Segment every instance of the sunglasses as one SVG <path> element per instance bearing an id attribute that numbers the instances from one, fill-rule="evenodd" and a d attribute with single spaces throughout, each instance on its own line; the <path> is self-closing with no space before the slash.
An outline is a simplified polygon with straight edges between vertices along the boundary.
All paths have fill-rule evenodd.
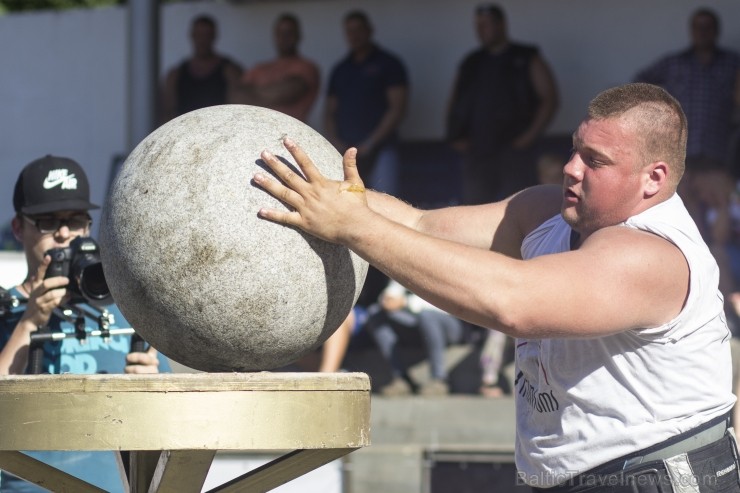
<path id="1" fill-rule="evenodd" d="M 66 218 L 60 218 L 52 216 L 38 216 L 34 217 L 25 215 L 23 216 L 26 221 L 35 226 L 38 231 L 43 234 L 49 234 L 57 232 L 62 226 L 66 226 L 69 230 L 74 232 L 83 230 L 87 228 L 91 225 L 92 221 L 91 217 L 87 214 L 77 214 Z"/>

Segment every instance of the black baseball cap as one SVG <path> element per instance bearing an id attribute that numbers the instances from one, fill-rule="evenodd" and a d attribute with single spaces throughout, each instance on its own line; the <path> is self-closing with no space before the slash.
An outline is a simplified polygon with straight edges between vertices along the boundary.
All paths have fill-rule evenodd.
<path id="1" fill-rule="evenodd" d="M 13 203 L 16 213 L 31 214 L 40 214 L 72 210 L 85 210 L 96 209 L 100 207 L 90 202 L 89 184 L 85 172 L 77 162 L 69 158 L 47 155 L 26 165 L 21 172 L 15 185 Z"/>

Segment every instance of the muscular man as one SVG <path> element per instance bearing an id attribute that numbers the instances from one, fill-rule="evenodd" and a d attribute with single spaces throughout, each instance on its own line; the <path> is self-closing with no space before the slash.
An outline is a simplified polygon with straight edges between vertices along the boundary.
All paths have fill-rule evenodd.
<path id="1" fill-rule="evenodd" d="M 573 134 L 573 154 L 565 166 L 563 187 L 547 185 L 530 188 L 496 204 L 422 211 L 386 195 L 366 191 L 356 171 L 354 149 L 344 155 L 345 182 L 335 182 L 322 177 L 304 152 L 289 140 L 285 142 L 303 173 L 302 177 L 266 151 L 261 156 L 281 182 L 259 173 L 254 182 L 285 202 L 291 210 L 260 209 L 262 218 L 302 229 L 326 240 L 343 244 L 416 293 L 447 312 L 478 325 L 497 329 L 517 338 L 515 394 L 517 418 L 516 463 L 523 482 L 548 491 L 634 492 L 686 490 L 686 483 L 699 484 L 693 491 L 740 491 L 736 445 L 727 420 L 735 399 L 731 391 L 730 335 L 724 319 L 716 263 L 676 192 L 684 169 L 687 123 L 679 103 L 662 88 L 647 84 L 629 84 L 604 91 L 589 104 L 587 117 Z"/>

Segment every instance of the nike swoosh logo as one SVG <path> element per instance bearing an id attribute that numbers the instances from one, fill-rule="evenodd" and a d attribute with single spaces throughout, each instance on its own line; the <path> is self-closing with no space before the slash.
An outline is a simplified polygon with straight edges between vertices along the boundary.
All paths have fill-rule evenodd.
<path id="1" fill-rule="evenodd" d="M 50 180 L 48 176 L 43 183 L 43 189 L 50 189 L 63 183 L 66 181 L 75 177 L 72 173 L 71 175 L 65 176 L 58 179 L 54 179 Z"/>

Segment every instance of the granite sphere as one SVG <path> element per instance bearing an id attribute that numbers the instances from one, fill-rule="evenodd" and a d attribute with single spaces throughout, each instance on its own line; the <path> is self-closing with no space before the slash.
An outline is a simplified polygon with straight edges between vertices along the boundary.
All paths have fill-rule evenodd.
<path id="1" fill-rule="evenodd" d="M 100 239 L 103 267 L 113 298 L 134 329 L 163 354 L 183 365 L 203 371 L 252 371 L 273 369 L 287 365 L 320 345 L 336 330 L 349 313 L 361 290 L 367 271 L 367 263 L 345 247 L 322 241 L 297 229 L 258 218 L 260 207 L 287 209 L 285 205 L 251 182 L 256 171 L 271 172 L 258 156 L 265 148 L 299 170 L 281 142 L 288 135 L 305 149 L 325 177 L 342 180 L 341 155 L 326 139 L 307 125 L 287 115 L 264 108 L 242 105 L 223 105 L 193 111 L 168 122 L 146 137 L 128 157 L 117 176 L 103 208 Z"/>

